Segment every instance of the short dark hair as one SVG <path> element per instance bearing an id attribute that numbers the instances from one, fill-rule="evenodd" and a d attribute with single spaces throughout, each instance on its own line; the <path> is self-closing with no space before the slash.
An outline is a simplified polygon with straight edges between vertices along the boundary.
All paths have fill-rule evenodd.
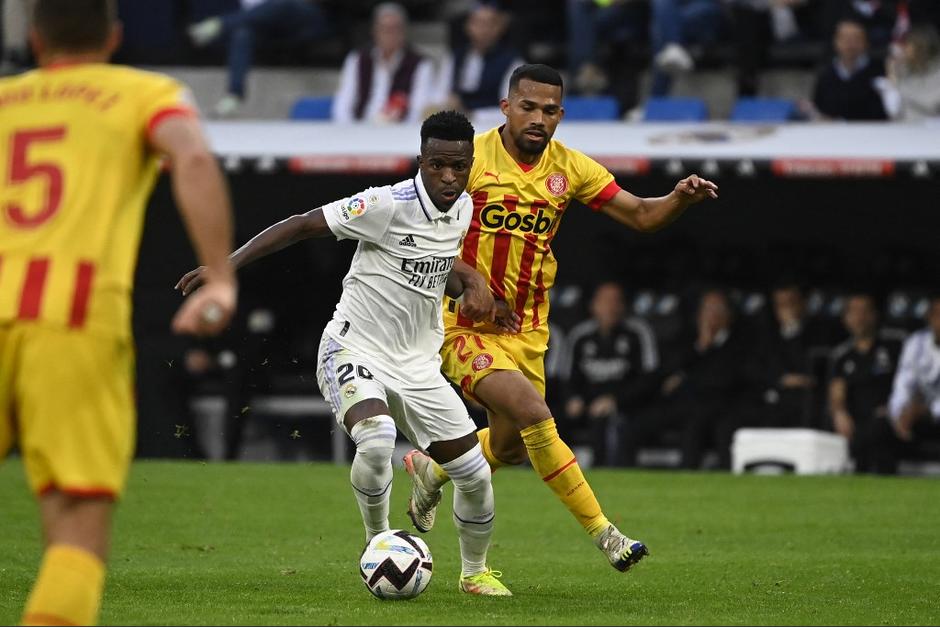
<path id="1" fill-rule="evenodd" d="M 867 299 L 875 310 L 880 316 L 884 308 L 885 300 L 883 295 L 878 291 L 869 288 L 863 285 L 857 285 L 853 284 L 848 286 L 843 295 L 845 302 L 851 299 L 862 298 Z"/>
<path id="2" fill-rule="evenodd" d="M 868 29 L 864 21 L 854 13 L 846 13 L 841 16 L 836 23 L 833 32 L 834 35 L 842 25 L 846 24 L 856 26 L 862 31 L 866 38 L 866 41 L 869 37 Z"/>
<path id="3" fill-rule="evenodd" d="M 526 79 L 539 83 L 552 85 L 560 87 L 563 94 L 564 90 L 563 79 L 558 71 L 548 65 L 542 64 L 525 64 L 516 68 L 510 77 L 509 88 L 510 93 L 517 88 L 520 81 Z"/>
<path id="4" fill-rule="evenodd" d="M 798 292 L 802 297 L 806 298 L 808 290 L 806 282 L 803 277 L 794 272 L 784 272 L 771 284 L 771 292 L 782 291 L 788 291 L 793 290 Z"/>
<path id="5" fill-rule="evenodd" d="M 115 0 L 36 0 L 33 12 L 33 23 L 38 32 L 50 47 L 68 52 L 81 52 L 98 49 L 105 45 L 113 25 L 117 18 Z"/>
<path id="6" fill-rule="evenodd" d="M 469 119 L 462 113 L 452 110 L 436 112 L 423 121 L 421 129 L 421 145 L 423 149 L 428 140 L 433 138 L 448 141 L 464 141 L 473 142 L 475 131 Z"/>

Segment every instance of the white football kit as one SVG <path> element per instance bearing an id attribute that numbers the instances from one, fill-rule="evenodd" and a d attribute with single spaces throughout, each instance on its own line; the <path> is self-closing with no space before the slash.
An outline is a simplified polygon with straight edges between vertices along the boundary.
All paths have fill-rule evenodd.
<path id="1" fill-rule="evenodd" d="M 343 283 L 343 292 L 332 319 L 325 328 L 319 348 L 317 374 L 319 387 L 341 427 L 346 411 L 361 400 L 376 399 L 386 402 L 399 430 L 416 446 L 425 450 L 431 442 L 454 440 L 476 430 L 461 399 L 440 372 L 441 360 L 439 353 L 443 340 L 442 301 L 447 279 L 472 216 L 472 201 L 464 192 L 446 213 L 440 212 L 430 199 L 419 175 L 392 186 L 371 188 L 349 198 L 325 205 L 322 210 L 330 229 L 338 239 L 355 239 L 360 242 Z"/>

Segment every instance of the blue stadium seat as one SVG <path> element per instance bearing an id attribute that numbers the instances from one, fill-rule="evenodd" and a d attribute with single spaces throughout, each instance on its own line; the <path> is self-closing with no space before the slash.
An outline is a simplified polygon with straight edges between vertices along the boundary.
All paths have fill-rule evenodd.
<path id="1" fill-rule="evenodd" d="M 607 121 L 619 119 L 619 104 L 615 98 L 608 96 L 586 97 L 570 96 L 564 99 L 565 116 L 566 120 L 595 121 Z"/>
<path id="2" fill-rule="evenodd" d="M 704 121 L 709 118 L 708 109 L 705 101 L 699 98 L 650 98 L 645 105 L 643 121 L 650 122 L 671 122 Z"/>
<path id="3" fill-rule="evenodd" d="M 736 103 L 729 118 L 734 122 L 782 122 L 794 119 L 796 112 L 795 104 L 792 100 L 771 98 L 739 98 Z"/>
<path id="4" fill-rule="evenodd" d="M 323 97 L 300 97 L 294 104 L 290 113 L 290 119 L 295 120 L 327 120 L 331 119 L 331 111 L 333 98 L 329 96 Z"/>

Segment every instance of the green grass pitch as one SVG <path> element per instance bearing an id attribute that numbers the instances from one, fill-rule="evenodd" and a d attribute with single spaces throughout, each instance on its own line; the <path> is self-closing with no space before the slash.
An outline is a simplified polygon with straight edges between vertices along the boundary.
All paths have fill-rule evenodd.
<path id="1" fill-rule="evenodd" d="M 496 473 L 497 523 L 489 564 L 500 571 L 516 596 L 506 599 L 471 598 L 457 591 L 458 556 L 455 530 L 449 516 L 450 487 L 434 530 L 425 536 L 435 558 L 434 576 L 426 593 L 411 602 L 383 602 L 371 597 L 360 581 L 356 563 L 363 541 L 358 511 L 348 484 L 348 468 L 320 464 L 216 464 L 148 462 L 134 464 L 128 494 L 120 507 L 102 617 L 103 624 L 302 624 L 325 625 L 364 624 L 530 624 L 534 625 L 739 624 L 807 625 L 822 624 L 940 624 L 940 481 L 930 479 L 850 477 L 772 477 L 627 471 L 592 471 L 588 477 L 610 516 L 628 533 L 647 542 L 653 554 L 627 575 L 614 572 L 531 469 L 509 469 Z M 13 459 L 0 466 L 0 624 L 16 624 L 40 555 L 36 509 L 26 490 L 21 465 Z M 407 476 L 396 469 L 390 523 L 406 528 Z"/>

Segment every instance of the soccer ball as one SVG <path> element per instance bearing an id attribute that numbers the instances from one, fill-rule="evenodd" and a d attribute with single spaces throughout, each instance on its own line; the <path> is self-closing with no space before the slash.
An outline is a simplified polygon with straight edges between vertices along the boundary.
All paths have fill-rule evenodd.
<path id="1" fill-rule="evenodd" d="M 410 599 L 418 596 L 427 587 L 432 575 L 432 556 L 425 542 L 419 538 L 403 530 L 391 530 L 376 535 L 367 545 L 360 558 L 360 573 L 364 583 L 371 593 L 381 599 Z"/>

